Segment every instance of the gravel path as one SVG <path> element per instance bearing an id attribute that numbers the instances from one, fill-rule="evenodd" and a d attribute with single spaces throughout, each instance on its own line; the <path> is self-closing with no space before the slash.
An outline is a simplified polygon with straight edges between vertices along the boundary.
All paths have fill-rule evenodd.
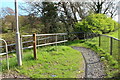
<path id="1" fill-rule="evenodd" d="M 95 52 L 90 49 L 81 47 L 72 47 L 72 48 L 77 50 L 81 52 L 85 60 L 85 78 L 103 78 L 105 76 L 104 71 L 104 67 L 100 61 L 100 59 Z"/>

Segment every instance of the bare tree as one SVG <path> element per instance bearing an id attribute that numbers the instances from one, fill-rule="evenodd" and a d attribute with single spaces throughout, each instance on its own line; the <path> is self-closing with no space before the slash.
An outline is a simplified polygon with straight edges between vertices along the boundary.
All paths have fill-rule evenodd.
<path id="1" fill-rule="evenodd" d="M 110 1 L 106 0 L 91 0 L 91 2 L 86 3 L 87 6 L 89 10 L 91 10 L 95 13 L 100 13 L 108 15 L 112 18 L 115 16 L 116 16 L 117 12 L 117 4 L 115 3 L 118 3 L 114 1 L 116 0 L 108 0 Z"/>
<path id="2" fill-rule="evenodd" d="M 5 27 L 6 24 L 8 28 L 10 26 L 13 33 L 15 30 L 15 23 L 14 14 L 15 14 L 14 10 L 8 7 L 3 8 L 1 9 L 2 13 L 2 27 Z"/>

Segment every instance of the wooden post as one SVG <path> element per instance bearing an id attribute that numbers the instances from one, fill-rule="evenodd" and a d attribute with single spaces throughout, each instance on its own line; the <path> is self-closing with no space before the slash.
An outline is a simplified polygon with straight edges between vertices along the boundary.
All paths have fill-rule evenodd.
<path id="1" fill-rule="evenodd" d="M 36 41 L 36 33 L 34 33 L 33 36 L 33 47 L 34 57 L 35 61 L 37 59 L 37 55 L 35 54 L 37 54 Z"/>
<path id="2" fill-rule="evenodd" d="M 110 39 L 110 55 L 112 55 L 112 44 L 113 40 L 112 42 L 112 36 Z"/>
<path id="3" fill-rule="evenodd" d="M 101 35 L 99 35 L 99 48 L 101 46 L 100 41 L 101 43 Z"/>
<path id="4" fill-rule="evenodd" d="M 5 41 L 6 46 L 5 44 L 6 48 L 6 56 L 7 68 L 9 71 L 9 64 L 8 53 L 8 47 L 6 42 Z"/>
<path id="5" fill-rule="evenodd" d="M 86 41 L 86 38 L 85 33 L 83 33 L 85 41 Z"/>
<path id="6" fill-rule="evenodd" d="M 58 40 L 57 34 L 56 33 L 56 43 Z M 58 50 L 57 43 L 56 44 L 56 48 L 58 52 Z"/>
<path id="7" fill-rule="evenodd" d="M 119 58 L 120 54 L 120 41 L 118 41 L 118 65 L 120 65 L 120 56 Z M 120 68 L 119 66 L 119 70 L 120 72 Z"/>
<path id="8" fill-rule="evenodd" d="M 64 40 L 66 40 L 65 34 L 64 36 Z M 64 41 L 64 45 L 65 47 L 65 43 Z"/>
<path id="9" fill-rule="evenodd" d="M 45 44 L 47 43 L 45 38 Z M 48 37 L 45 36 L 46 39 Z"/>

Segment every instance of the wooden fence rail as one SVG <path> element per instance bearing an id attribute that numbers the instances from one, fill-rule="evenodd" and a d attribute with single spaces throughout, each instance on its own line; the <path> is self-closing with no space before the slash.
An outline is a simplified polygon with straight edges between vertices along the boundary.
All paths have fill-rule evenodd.
<path id="1" fill-rule="evenodd" d="M 37 41 L 46 40 L 51 38 L 53 37 L 46 37 L 48 38 L 37 39 Z M 24 44 L 29 43 L 34 41 L 32 40 L 28 41 L 25 41 L 21 43 Z M 16 44 L 15 43 L 7 45 L 7 47 L 14 46 L 16 46 Z M 25 49 L 34 48 L 30 46 L 30 47 L 27 48 L 27 47 L 22 48 Z M 14 50 L 10 51 L 7 53 L 11 53 L 16 51 Z M 2 45 L 4 46 L 0 46 L 0 48 L 4 48 L 6 46 Z"/>
<path id="2" fill-rule="evenodd" d="M 64 40 L 62 41 L 55 42 L 51 43 L 41 44 L 39 44 L 35 47 L 45 46 L 55 44 L 66 42 L 68 41 L 66 40 L 65 39 L 65 35 L 67 35 L 67 33 L 55 33 L 53 34 L 36 34 L 36 37 L 45 36 L 47 36 L 45 38 L 37 39 L 35 40 L 39 42 L 39 41 L 52 39 L 54 35 L 55 36 L 64 36 Z M 16 52 L 15 47 L 17 45 L 15 43 L 7 45 L 7 47 L 12 47 L 13 45 L 14 48 L 10 49 L 8 53 L 11 53 Z M 34 40 L 31 40 L 27 41 L 21 42 L 21 46 L 23 46 L 25 44 L 32 43 L 33 41 Z M 21 35 L 21 40 L 25 37 L 32 37 L 34 35 Z M 33 48 L 33 46 L 28 46 L 26 47 L 21 48 L 24 49 L 22 50 Z M 4 48 L 6 46 L 2 45 L 4 46 L 0 46 L 0 48 Z M 50 37 L 49 38 L 49 36 L 50 36 Z"/>
<path id="3" fill-rule="evenodd" d="M 67 41 L 67 40 L 58 41 L 58 36 L 64 36 L 64 40 L 65 39 L 65 35 L 67 35 L 67 33 L 61 33 L 47 34 L 38 34 L 34 33 L 33 36 L 33 46 L 29 46 L 21 49 L 33 48 L 33 53 L 35 61 L 37 58 L 37 47 L 49 45 L 54 44 L 56 44 L 56 48 L 58 43 L 68 42 Z M 44 44 L 37 44 L 37 37 L 43 37 L 41 36 L 45 37 L 48 36 L 52 36 L 52 39 L 54 35 L 55 39 L 55 42 L 52 42 L 46 43 L 46 40 Z M 31 35 L 22 35 L 22 37 L 31 37 Z M 45 39 L 50 39 L 50 37 L 46 37 L 48 38 L 38 39 L 41 40 L 45 40 L 43 39 L 47 40 Z M 21 40 L 21 45 L 22 45 L 22 41 Z M 22 51 L 23 51 L 23 50 L 22 49 Z M 21 47 L 22 47 L 22 46 L 21 46 Z"/>
<path id="4" fill-rule="evenodd" d="M 52 34 L 36 34 L 36 36 L 46 36 L 59 35 L 67 35 L 67 33 L 54 33 Z M 32 37 L 34 35 L 22 35 L 22 37 Z"/>

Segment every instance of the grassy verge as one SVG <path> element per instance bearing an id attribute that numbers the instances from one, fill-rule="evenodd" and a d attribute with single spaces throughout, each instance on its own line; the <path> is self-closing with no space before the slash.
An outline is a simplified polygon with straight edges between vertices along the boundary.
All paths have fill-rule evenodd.
<path id="1" fill-rule="evenodd" d="M 10 58 L 10 72 L 15 71 L 17 71 L 18 74 L 28 76 L 26 77 L 37 78 L 76 78 L 78 74 L 83 73 L 84 71 L 80 69 L 84 66 L 83 63 L 83 58 L 79 51 L 77 51 L 71 48 L 72 47 L 64 46 L 58 46 L 56 50 L 56 47 L 52 46 L 47 46 L 49 47 L 43 47 L 38 49 L 37 52 L 37 58 L 39 59 L 35 60 L 33 58 L 33 52 L 32 50 L 28 50 L 24 52 L 23 57 L 23 66 L 21 67 L 15 67 L 17 66 L 16 61 L 16 57 L 12 58 Z M 6 67 L 4 63 L 6 62 L 3 62 L 3 69 L 7 68 Z M 8 70 L 4 70 L 5 73 Z"/>

